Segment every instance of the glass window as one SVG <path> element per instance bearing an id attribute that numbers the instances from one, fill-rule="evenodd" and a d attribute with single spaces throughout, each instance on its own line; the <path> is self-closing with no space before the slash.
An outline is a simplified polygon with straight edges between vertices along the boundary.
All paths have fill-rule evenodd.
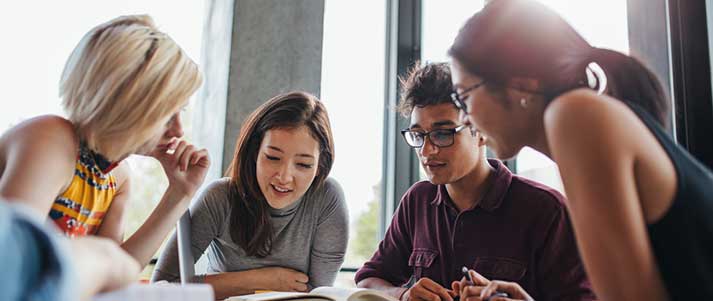
<path id="1" fill-rule="evenodd" d="M 556 11 L 565 19 L 593 46 L 612 49 L 625 53 L 629 53 L 628 40 L 627 10 L 626 1 L 616 0 L 603 0 L 595 2 L 577 2 L 565 0 L 537 0 Z M 530 148 L 525 147 L 519 154 L 516 163 L 517 173 L 545 184 L 564 192 L 558 169 L 555 163 L 544 155 Z"/>
<path id="2" fill-rule="evenodd" d="M 350 221 L 349 244 L 343 268 L 358 268 L 371 257 L 378 244 L 379 213 L 381 204 L 382 152 L 384 120 L 385 34 L 386 3 L 382 1 L 351 2 L 347 1 L 326 1 L 325 5 L 321 97 L 329 111 L 335 143 L 335 162 L 330 176 L 336 179 L 343 187 L 348 205 Z M 339 274 L 335 286 L 354 287 L 353 272 Z"/>
<path id="3" fill-rule="evenodd" d="M 69 2 L 49 1 L 10 1 L 0 2 L 0 35 L 6 43 L 0 49 L 0 82 L 3 82 L 3 108 L 0 112 L 0 133 L 28 118 L 44 114 L 53 114 L 64 116 L 58 94 L 60 77 L 65 63 L 71 52 L 84 34 L 93 27 L 120 15 L 135 14 L 150 14 L 161 30 L 167 33 L 200 65 L 201 38 L 204 14 L 204 1 L 136 0 L 114 2 L 83 0 Z M 154 208 L 167 185 L 167 180 L 159 163 L 151 158 L 132 156 L 127 159 L 132 168 L 132 193 L 125 219 L 125 237 L 129 238 L 143 222 Z M 183 113 L 186 139 L 190 140 L 190 113 Z M 150 268 L 142 276 L 143 280 L 150 278 Z M 43 9 L 36 9 L 39 4 Z M 186 111 L 191 109 L 190 103 Z"/>
<path id="4" fill-rule="evenodd" d="M 628 34 L 626 1 L 616 0 L 605 0 L 589 3 L 566 0 L 538 0 L 561 14 L 591 45 L 628 53 Z M 422 61 L 427 62 L 448 61 L 447 51 L 460 28 L 467 19 L 483 7 L 485 1 L 453 0 L 423 0 L 422 39 Z M 516 160 L 516 172 L 526 177 L 539 181 L 562 191 L 562 184 L 556 164 L 540 153 L 526 146 L 519 154 Z M 421 167 L 421 178 L 425 180 L 425 175 Z"/>
<path id="5" fill-rule="evenodd" d="M 485 2 L 481 0 L 422 0 L 422 31 L 421 60 L 422 64 L 437 62 L 445 62 L 450 61 L 447 52 L 459 30 L 464 24 L 466 20 L 481 9 Z M 419 176 L 421 180 L 428 180 L 427 176 L 421 164 L 419 164 Z"/>

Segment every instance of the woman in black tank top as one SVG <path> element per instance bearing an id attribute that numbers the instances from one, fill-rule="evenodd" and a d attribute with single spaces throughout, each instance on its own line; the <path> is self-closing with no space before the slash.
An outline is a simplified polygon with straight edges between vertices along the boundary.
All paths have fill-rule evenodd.
<path id="1" fill-rule="evenodd" d="M 512 158 L 526 145 L 549 156 L 558 164 L 568 198 L 568 205 L 578 244 L 588 275 L 599 298 L 603 300 L 651 300 L 682 299 L 713 300 L 713 174 L 670 138 L 664 126 L 668 124 L 669 106 L 660 84 L 652 73 L 636 59 L 617 52 L 592 47 L 557 14 L 537 2 L 529 0 L 499 0 L 490 2 L 483 10 L 471 17 L 460 31 L 449 51 L 451 57 L 454 88 L 453 101 L 464 113 L 464 121 L 487 137 L 488 144 L 497 156 L 504 159 Z M 491 281 L 483 298 L 498 290 L 509 292 L 514 299 L 527 299 L 526 293 L 510 283 Z M 461 299 L 475 297 L 484 288 L 471 286 L 459 292 Z"/>

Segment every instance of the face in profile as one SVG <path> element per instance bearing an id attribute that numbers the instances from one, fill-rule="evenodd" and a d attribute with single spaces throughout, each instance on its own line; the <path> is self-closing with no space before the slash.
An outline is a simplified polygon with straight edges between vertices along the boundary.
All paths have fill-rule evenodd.
<path id="1" fill-rule="evenodd" d="M 411 114 L 410 130 L 417 133 L 423 134 L 431 131 L 430 137 L 423 136 L 423 146 L 415 149 L 421 164 L 431 183 L 438 185 L 456 182 L 472 171 L 481 161 L 483 148 L 479 144 L 479 136 L 473 136 L 471 130 L 460 122 L 457 108 L 450 102 L 422 107 L 415 107 Z"/>
<path id="2" fill-rule="evenodd" d="M 169 117 L 167 121 L 161 123 L 156 129 L 153 135 L 150 139 L 140 146 L 136 153 L 142 155 L 149 155 L 153 150 L 164 152 L 169 148 L 174 138 L 181 138 L 184 134 L 182 127 L 181 112 L 181 109 Z"/>
<path id="3" fill-rule="evenodd" d="M 319 153 L 319 144 L 312 136 L 309 129 L 305 126 L 294 128 L 274 128 L 266 132 L 260 146 L 256 164 L 256 177 L 261 191 L 270 206 L 277 209 L 285 208 L 302 197 L 311 185 L 318 171 Z"/>
<path id="4" fill-rule="evenodd" d="M 460 114 L 462 122 L 470 124 L 480 132 L 485 138 L 487 144 L 499 159 L 508 159 L 514 157 L 523 146 L 522 135 L 527 126 L 521 115 L 516 114 L 514 104 L 507 104 L 507 97 L 495 97 L 484 85 L 474 89 L 469 89 L 483 82 L 483 79 L 466 71 L 457 60 L 453 60 L 451 66 L 452 80 L 454 88 L 468 108 L 466 114 Z"/>

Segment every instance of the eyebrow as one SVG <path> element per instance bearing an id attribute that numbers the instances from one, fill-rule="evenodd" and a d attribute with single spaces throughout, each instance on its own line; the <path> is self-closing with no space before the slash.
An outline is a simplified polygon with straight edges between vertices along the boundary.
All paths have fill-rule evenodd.
<path id="1" fill-rule="evenodd" d="M 432 123 L 432 127 L 438 127 L 452 125 L 456 125 L 456 123 L 450 120 L 442 120 L 444 121 L 439 121 Z"/>
<path id="2" fill-rule="evenodd" d="M 283 150 L 275 146 L 268 145 L 267 148 L 277 151 L 281 153 L 285 153 Z M 309 154 L 303 153 L 301 154 L 297 154 L 298 157 L 302 157 L 313 158 L 314 160 L 315 156 Z"/>
<path id="3" fill-rule="evenodd" d="M 452 125 L 456 125 L 456 123 L 450 120 L 440 120 L 442 121 L 438 121 L 431 124 L 433 128 L 441 127 L 446 126 Z M 418 129 L 422 128 L 418 123 L 410 126 L 409 129 Z"/>

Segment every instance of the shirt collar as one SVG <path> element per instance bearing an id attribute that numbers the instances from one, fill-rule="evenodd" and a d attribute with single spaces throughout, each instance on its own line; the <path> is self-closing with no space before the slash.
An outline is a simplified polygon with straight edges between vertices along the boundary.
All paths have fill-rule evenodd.
<path id="1" fill-rule="evenodd" d="M 493 168 L 492 181 L 489 188 L 485 192 L 477 206 L 489 212 L 491 212 L 500 207 L 505 197 L 511 183 L 513 175 L 503 163 L 496 159 L 488 159 L 488 161 Z M 431 204 L 435 206 L 452 202 L 445 186 L 446 185 L 438 185 L 438 192 Z"/>

